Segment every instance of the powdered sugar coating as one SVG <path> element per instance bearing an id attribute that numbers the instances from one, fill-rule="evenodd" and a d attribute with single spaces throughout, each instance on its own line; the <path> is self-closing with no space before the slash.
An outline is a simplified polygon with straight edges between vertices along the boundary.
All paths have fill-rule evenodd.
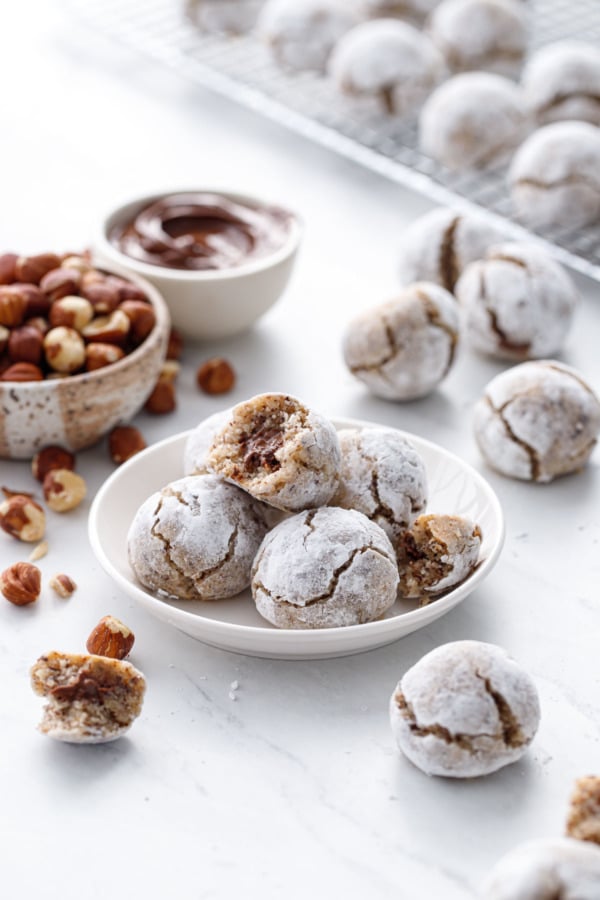
<path id="1" fill-rule="evenodd" d="M 407 599 L 419 599 L 421 607 L 466 579 L 476 566 L 478 560 L 482 538 L 481 530 L 475 523 L 465 517 L 439 514 L 420 515 L 409 529 L 402 533 L 396 543 L 400 579 L 399 594 Z"/>
<path id="2" fill-rule="evenodd" d="M 526 104 L 539 123 L 544 124 L 562 120 L 583 120 L 600 127 L 600 49 L 592 43 L 571 40 L 551 43 L 536 51 L 529 60 L 522 74 L 522 85 Z"/>
<path id="3" fill-rule="evenodd" d="M 402 284 L 407 285 L 417 281 L 429 281 L 440 285 L 452 293 L 457 281 L 467 264 L 483 257 L 490 246 L 501 241 L 501 234 L 478 215 L 460 213 L 449 208 L 441 207 L 423 215 L 407 227 L 402 234 L 400 253 L 400 276 Z"/>
<path id="4" fill-rule="evenodd" d="M 483 168 L 501 162 L 524 137 L 527 129 L 527 117 L 519 88 L 510 80 L 499 75 L 483 72 L 467 72 L 450 78 L 433 92 L 424 105 L 420 117 L 420 145 L 424 153 L 451 169 Z"/>
<path id="5" fill-rule="evenodd" d="M 342 455 L 342 461 L 339 486 L 329 505 L 360 511 L 378 524 L 393 541 L 425 509 L 427 501 L 427 477 L 424 462 L 412 444 L 392 429 L 374 427 L 361 429 L 344 429 L 338 432 Z"/>
<path id="6" fill-rule="evenodd" d="M 429 33 L 443 55 L 448 67 L 455 71 L 484 70 L 511 77 L 519 72 L 527 46 L 527 17 L 522 5 L 516 0 L 443 0 L 434 11 L 429 22 Z"/>
<path id="7" fill-rule="evenodd" d="M 564 343 L 570 328 L 577 301 L 577 292 L 569 275 L 548 253 L 536 245 L 524 243 L 505 243 L 489 249 L 485 259 L 469 265 L 458 282 L 455 293 L 463 312 L 464 335 L 469 343 L 479 351 L 501 359 L 518 360 L 548 357 L 557 352 Z"/>
<path id="8" fill-rule="evenodd" d="M 440 0 L 362 0 L 361 6 L 364 15 L 375 18 L 386 17 L 396 17 L 420 24 L 440 2 Z"/>
<path id="9" fill-rule="evenodd" d="M 365 311 L 349 323 L 343 339 L 343 353 L 346 364 L 352 373 L 365 384 L 373 394 L 387 399 L 408 400 L 423 396 L 432 391 L 448 372 L 453 362 L 458 336 L 459 321 L 457 304 L 452 295 L 438 285 L 421 282 L 407 287 L 396 299 Z"/>
<path id="10" fill-rule="evenodd" d="M 474 409 L 474 433 L 479 448 L 487 463 L 502 474 L 518 479 L 547 482 L 558 476 L 577 471 L 585 465 L 600 433 L 600 401 L 576 369 L 552 360 L 523 363 L 500 374 L 490 381 Z"/>
<path id="11" fill-rule="evenodd" d="M 330 59 L 329 71 L 340 90 L 351 95 L 375 97 L 390 114 L 404 115 L 418 105 L 443 76 L 444 68 L 442 57 L 429 38 L 407 23 L 392 19 L 377 19 L 359 24 L 345 34 L 337 44 Z"/>
<path id="12" fill-rule="evenodd" d="M 183 475 L 192 475 L 207 474 L 208 470 L 206 462 L 209 452 L 216 435 L 229 421 L 231 417 L 232 407 L 219 411 L 201 421 L 193 430 L 187 438 L 184 449 L 183 470 Z"/>
<path id="13" fill-rule="evenodd" d="M 207 468 L 237 485 L 257 499 L 282 510 L 292 512 L 327 504 L 337 487 L 341 457 L 336 429 L 328 419 L 307 407 L 296 398 L 284 394 L 270 393 L 259 395 L 234 407 L 228 422 L 214 437 L 207 460 Z"/>
<path id="14" fill-rule="evenodd" d="M 398 572 L 392 545 L 382 529 L 358 511 L 329 507 L 300 513 L 284 521 L 267 534 L 256 556 L 252 577 L 252 591 L 258 612 L 273 625 L 282 628 L 325 628 L 354 625 L 372 621 L 385 613 L 395 603 L 398 580 Z"/>
<path id="15" fill-rule="evenodd" d="M 263 0 L 186 0 L 186 11 L 189 18 L 204 31 L 221 33 L 240 34 L 250 31 L 255 25 Z"/>
<path id="16" fill-rule="evenodd" d="M 531 677 L 500 647 L 475 641 L 460 641 L 440 646 L 423 657 L 403 676 L 392 696 L 390 703 L 390 719 L 393 733 L 399 747 L 412 763 L 427 774 L 461 778 L 476 777 L 491 773 L 519 759 L 530 744 L 538 728 L 540 712 L 537 690 Z"/>
<path id="17" fill-rule="evenodd" d="M 258 31 L 271 48 L 275 57 L 281 65 L 296 70 L 311 70 L 324 71 L 331 52 L 336 43 L 357 21 L 357 17 L 343 0 L 304 0 L 303 4 L 294 0 L 268 0 L 262 10 L 258 24 Z"/>
<path id="18" fill-rule="evenodd" d="M 564 228 L 576 228 L 600 220 L 600 130 L 586 122 L 565 121 L 547 125 L 533 133 L 520 147 L 513 158 L 508 175 L 512 201 L 517 215 L 524 221 L 536 227 L 558 225 Z"/>
<path id="19" fill-rule="evenodd" d="M 497 863 L 486 880 L 481 895 L 481 900 L 576 900 L 597 900 L 600 895 L 600 848 L 568 838 L 538 840 L 525 843 L 510 852 Z"/>
<path id="20" fill-rule="evenodd" d="M 128 552 L 130 563 L 139 581 L 147 588 L 184 600 L 213 600 L 233 596 L 249 586 L 253 558 L 267 529 L 260 513 L 260 509 L 250 496 L 212 474 L 185 477 L 170 484 L 147 499 L 138 510 L 128 532 Z"/>

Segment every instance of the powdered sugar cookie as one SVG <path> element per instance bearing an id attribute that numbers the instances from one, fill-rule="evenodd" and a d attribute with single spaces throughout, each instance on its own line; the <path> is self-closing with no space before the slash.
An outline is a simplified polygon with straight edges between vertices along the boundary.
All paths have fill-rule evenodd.
<path id="1" fill-rule="evenodd" d="M 186 441 L 184 449 L 183 470 L 183 475 L 196 475 L 209 473 L 206 463 L 209 452 L 215 437 L 229 421 L 231 417 L 232 407 L 217 412 L 203 420 L 191 431 Z"/>
<path id="2" fill-rule="evenodd" d="M 422 216 L 408 226 L 402 234 L 399 266 L 401 282 L 406 285 L 419 281 L 435 282 L 453 293 L 457 281 L 468 263 L 483 258 L 489 247 L 501 241 L 501 234 L 477 215 L 461 213 L 449 208 L 438 208 Z"/>
<path id="3" fill-rule="evenodd" d="M 395 603 L 398 580 L 398 571 L 392 545 L 381 528 L 358 511 L 330 507 L 300 513 L 284 521 L 267 534 L 256 556 L 253 568 L 252 591 L 258 612 L 273 625 L 282 628 L 325 628 L 360 624 L 378 618 Z"/>
<path id="4" fill-rule="evenodd" d="M 440 0 L 363 0 L 358 2 L 363 15 L 375 18 L 399 18 L 417 24 L 421 24 L 434 8 L 439 4 Z"/>
<path id="5" fill-rule="evenodd" d="M 130 563 L 139 581 L 147 588 L 184 600 L 213 600 L 233 596 L 249 586 L 253 558 L 267 529 L 258 505 L 248 494 L 212 475 L 188 476 L 172 483 L 150 497 L 140 507 L 128 532 L 128 552 Z"/>
<path id="6" fill-rule="evenodd" d="M 349 324 L 343 339 L 343 355 L 349 370 L 377 396 L 395 400 L 408 400 L 423 396 L 432 391 L 447 374 L 453 362 L 459 327 L 457 304 L 452 295 L 438 285 L 422 282 L 407 287 L 396 299 L 365 311 Z"/>
<path id="7" fill-rule="evenodd" d="M 420 600 L 420 605 L 424 606 L 437 596 L 462 582 L 474 569 L 478 560 L 482 537 L 480 527 L 462 516 L 429 514 L 419 516 L 410 528 L 401 533 L 395 543 L 398 559 L 400 578 L 399 592 L 403 597 Z"/>
<path id="8" fill-rule="evenodd" d="M 282 66 L 296 70 L 309 70 L 324 71 L 331 52 L 337 41 L 358 21 L 357 17 L 343 0 L 304 0 L 303 4 L 294 0 L 268 0 L 261 13 L 258 24 L 258 31 L 270 47 L 276 59 Z"/>
<path id="9" fill-rule="evenodd" d="M 328 503 L 337 487 L 341 459 L 339 441 L 333 424 L 297 399 L 285 394 L 271 393 L 257 396 L 234 407 L 228 422 L 215 436 L 206 460 L 207 468 L 242 488 L 259 500 L 286 511 L 294 511 L 321 506 Z"/>
<path id="10" fill-rule="evenodd" d="M 519 88 L 510 80 L 499 75 L 483 72 L 467 72 L 450 78 L 433 92 L 424 105 L 420 117 L 420 145 L 424 153 L 451 169 L 482 168 L 500 163 L 526 135 L 527 117 Z"/>
<path id="11" fill-rule="evenodd" d="M 434 42 L 441 52 L 449 68 L 457 72 L 471 70 L 484 70 L 511 77 L 516 75 L 520 69 L 527 46 L 527 19 L 523 5 L 517 0 L 444 0 L 435 9 L 429 22 L 429 32 Z"/>
<path id="12" fill-rule="evenodd" d="M 600 129 L 585 122 L 564 121 L 551 124 L 537 130 L 520 147 L 512 160 L 508 175 L 512 201 L 517 215 L 524 221 L 536 227 L 557 225 L 563 228 L 577 228 L 600 220 Z"/>
<path id="13" fill-rule="evenodd" d="M 574 369 L 555 361 L 525 362 L 500 374 L 490 381 L 474 409 L 474 430 L 476 441 L 486 462 L 498 472 L 516 479 L 547 482 L 558 476 L 578 471 L 585 465 L 600 433 L 600 402 L 583 377 Z"/>
<path id="14" fill-rule="evenodd" d="M 240 34 L 250 31 L 254 25 L 264 0 L 186 0 L 186 12 L 191 21 L 204 31 L 221 33 Z"/>
<path id="15" fill-rule="evenodd" d="M 379 19 L 359 24 L 345 34 L 337 44 L 330 59 L 329 70 L 334 81 L 341 91 L 350 95 L 375 98 L 386 111 L 394 115 L 404 115 L 417 106 L 440 80 L 444 72 L 443 61 L 439 52 L 428 37 L 407 23 L 392 19 Z"/>
<path id="16" fill-rule="evenodd" d="M 481 894 L 482 900 L 570 900 L 596 900 L 600 895 L 600 849 L 589 844 L 567 838 L 532 841 L 520 846 L 510 852 L 498 862 L 488 877 Z"/>
<path id="17" fill-rule="evenodd" d="M 392 541 L 401 534 L 427 506 L 427 478 L 424 462 L 414 447 L 393 429 L 373 427 L 361 429 L 344 429 L 338 432 L 342 455 L 340 484 L 330 503 L 331 505 L 360 511 L 381 527 Z"/>
<path id="18" fill-rule="evenodd" d="M 390 717 L 393 734 L 400 749 L 415 766 L 427 774 L 459 778 L 470 778 L 489 774 L 519 759 L 532 741 L 539 725 L 540 711 L 537 690 L 530 676 L 500 647 L 475 641 L 461 641 L 443 645 L 425 655 L 403 676 L 391 698 Z"/>
<path id="19" fill-rule="evenodd" d="M 577 291 L 567 272 L 547 253 L 536 245 L 524 243 L 507 243 L 490 248 L 485 259 L 468 265 L 456 287 L 456 295 L 463 312 L 464 335 L 469 343 L 479 351 L 501 359 L 518 360 L 548 357 L 557 352 L 562 346 L 570 328 L 577 301 Z"/>
<path id="20" fill-rule="evenodd" d="M 580 41 L 559 41 L 542 47 L 532 55 L 523 72 L 522 85 L 526 104 L 539 123 L 544 124 L 562 120 L 583 120 L 600 127 L 600 50 L 597 45 Z"/>

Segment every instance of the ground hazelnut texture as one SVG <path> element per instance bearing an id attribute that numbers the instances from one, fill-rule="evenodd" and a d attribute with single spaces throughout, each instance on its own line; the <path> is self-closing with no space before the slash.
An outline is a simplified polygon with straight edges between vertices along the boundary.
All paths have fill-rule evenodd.
<path id="1" fill-rule="evenodd" d="M 360 512 L 331 507 L 301 512 L 283 521 L 267 534 L 256 556 L 252 572 L 252 591 L 258 612 L 278 628 L 323 628 L 353 625 L 371 621 L 384 614 L 395 603 L 398 580 L 398 572 L 393 548 L 384 531 Z"/>
<path id="2" fill-rule="evenodd" d="M 427 774 L 459 778 L 476 777 L 491 773 L 520 758 L 531 742 L 538 728 L 540 712 L 537 690 L 531 678 L 501 647 L 475 641 L 460 641 L 440 646 L 423 657 L 403 676 L 390 700 L 390 717 L 393 734 L 400 749 L 415 766 Z"/>
<path id="3" fill-rule="evenodd" d="M 600 777 L 594 776 L 587 776 L 577 780 L 570 801 L 570 805 L 566 828 L 567 835 L 576 839 L 600 844 Z"/>
<path id="4" fill-rule="evenodd" d="M 341 459 L 339 442 L 335 428 L 328 420 L 289 395 L 272 393 L 259 395 L 234 407 L 227 423 L 215 436 L 206 459 L 208 469 L 240 487 L 259 500 L 286 511 L 294 511 L 321 506 L 330 500 L 337 486 Z"/>
<path id="5" fill-rule="evenodd" d="M 422 606 L 463 581 L 476 567 L 481 546 L 482 534 L 478 526 L 464 517 L 448 515 L 429 514 L 419 516 L 410 529 L 401 533 L 396 543 L 400 578 L 399 592 L 404 598 L 419 599 Z"/>
<path id="6" fill-rule="evenodd" d="M 76 743 L 100 743 L 114 740 L 126 733 L 141 711 L 145 689 L 145 678 L 129 662 L 92 655 L 69 654 L 53 651 L 39 658 L 30 671 L 33 692 L 48 699 L 39 729 L 43 733 L 57 740 Z"/>
<path id="7" fill-rule="evenodd" d="M 600 895 L 600 848 L 570 838 L 538 840 L 526 843 L 511 851 L 496 864 L 486 881 L 480 896 L 484 900 L 597 900 Z"/>
<path id="8" fill-rule="evenodd" d="M 600 428 L 600 401 L 581 375 L 575 370 L 557 361 L 525 362 L 500 374 L 490 381 L 474 409 L 474 433 L 479 448 L 487 463 L 502 474 L 518 479 L 547 483 L 556 477 L 578 471 L 585 465 L 596 443 Z"/>
<path id="9" fill-rule="evenodd" d="M 140 582 L 152 590 L 187 600 L 214 600 L 233 596 L 249 586 L 252 562 L 266 530 L 259 506 L 248 494 L 212 475 L 186 477 L 170 484 L 147 499 L 137 512 L 128 534 L 128 552 L 131 565 Z"/>

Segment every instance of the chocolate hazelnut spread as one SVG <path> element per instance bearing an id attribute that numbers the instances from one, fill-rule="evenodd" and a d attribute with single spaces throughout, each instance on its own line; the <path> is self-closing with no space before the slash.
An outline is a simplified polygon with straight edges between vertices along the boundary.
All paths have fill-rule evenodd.
<path id="1" fill-rule="evenodd" d="M 289 235 L 293 215 L 282 208 L 266 206 L 253 206 L 236 202 L 218 194 L 200 193 L 181 193 L 160 198 L 142 209 L 131 220 L 113 227 L 108 235 L 110 242 L 126 255 L 134 259 L 157 266 L 189 270 L 218 270 L 235 267 L 270 254 L 282 247 Z"/>
<path id="2" fill-rule="evenodd" d="M 256 431 L 244 440 L 244 465 L 249 470 L 261 468 L 274 471 L 282 465 L 275 454 L 283 445 L 283 434 L 280 428 L 264 426 L 260 430 Z"/>

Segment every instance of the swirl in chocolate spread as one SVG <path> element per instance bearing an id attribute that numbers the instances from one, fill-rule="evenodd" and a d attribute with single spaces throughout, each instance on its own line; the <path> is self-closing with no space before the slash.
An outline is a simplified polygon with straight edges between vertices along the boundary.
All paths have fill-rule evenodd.
<path id="1" fill-rule="evenodd" d="M 287 211 L 278 207 L 246 205 L 216 194 L 202 193 L 182 193 L 163 197 L 140 210 L 132 219 L 111 229 L 109 239 L 121 252 L 134 259 L 157 266 L 189 270 L 217 270 L 235 267 L 273 253 L 284 245 L 290 232 L 293 215 Z"/>

